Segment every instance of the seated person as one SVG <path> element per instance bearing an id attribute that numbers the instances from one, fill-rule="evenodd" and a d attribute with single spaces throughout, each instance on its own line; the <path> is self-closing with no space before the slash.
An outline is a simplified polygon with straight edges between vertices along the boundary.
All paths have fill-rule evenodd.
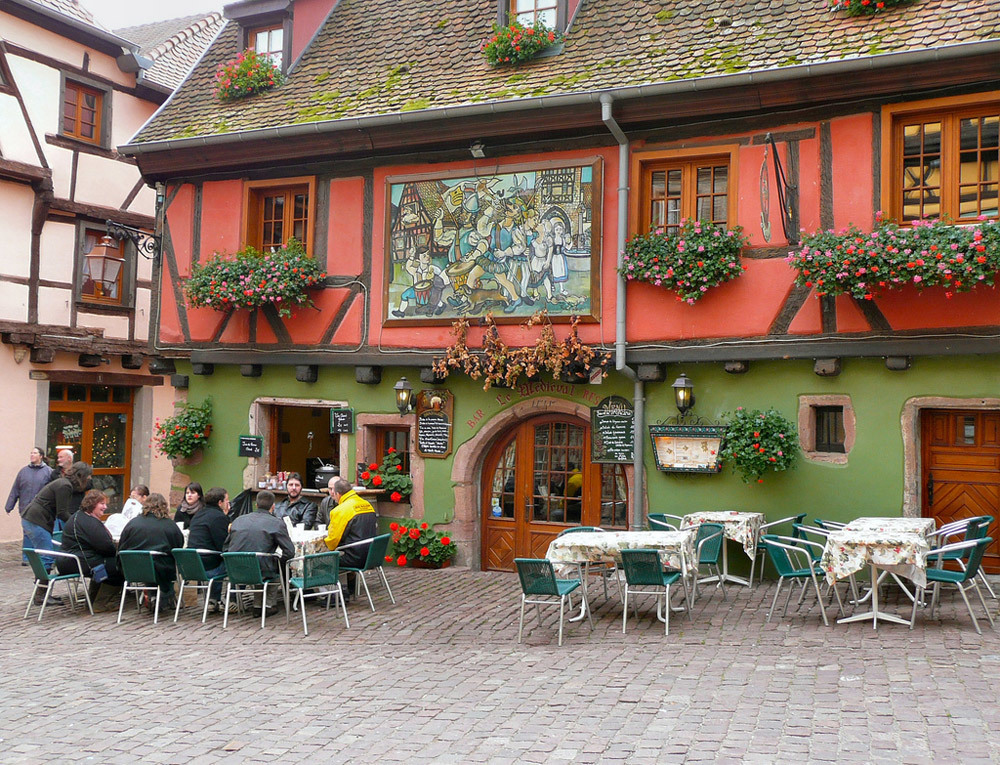
<path id="1" fill-rule="evenodd" d="M 273 553 L 279 550 L 285 562 L 296 554 L 285 523 L 271 514 L 276 495 L 269 491 L 262 491 L 257 494 L 255 511 L 237 517 L 232 523 L 223 549 L 227 552 L 250 552 Z M 278 563 L 275 558 L 259 558 L 261 572 L 264 577 L 280 581 Z M 268 587 L 268 601 L 265 606 L 270 610 L 274 606 L 280 586 Z M 255 603 L 259 603 L 259 595 L 255 595 Z"/>
<path id="2" fill-rule="evenodd" d="M 333 491 L 335 483 L 339 480 L 339 476 L 334 476 L 329 479 L 327 486 L 328 496 L 323 499 L 318 507 L 316 519 L 316 527 L 325 529 L 329 526 L 331 510 L 335 507 L 337 503 Z"/>
<path id="3" fill-rule="evenodd" d="M 77 556 L 80 561 L 81 574 L 86 577 L 94 577 L 94 569 L 104 565 L 104 580 L 113 586 L 121 586 L 123 581 L 117 560 L 117 550 L 111 534 L 100 519 L 107 509 L 107 499 L 103 492 L 95 489 L 86 493 L 81 503 L 81 508 L 73 514 L 64 526 L 62 544 L 62 551 Z M 59 573 L 63 575 L 77 573 L 76 563 L 72 559 L 61 557 L 55 559 Z M 92 581 L 90 592 L 91 599 L 95 598 L 101 582 Z"/>
<path id="4" fill-rule="evenodd" d="M 224 576 L 225 569 L 221 553 L 224 547 L 229 530 L 230 523 L 227 513 L 229 508 L 228 493 L 223 487 L 212 487 L 205 494 L 205 507 L 191 519 L 187 543 L 188 548 L 217 551 L 217 554 L 201 554 L 202 562 L 208 577 Z M 209 600 L 214 612 L 218 612 L 222 586 L 222 579 L 213 582 L 209 595 Z"/>
<path id="5" fill-rule="evenodd" d="M 143 514 L 129 521 L 122 532 L 118 546 L 119 552 L 133 550 L 146 550 L 167 553 L 162 556 L 152 556 L 159 588 L 161 592 L 161 604 L 168 608 L 173 608 L 175 604 L 173 588 L 176 577 L 176 565 L 171 553 L 171 549 L 184 546 L 184 537 L 176 522 L 170 520 L 168 503 L 161 494 L 153 493 L 148 496 L 143 507 Z"/>
<path id="6" fill-rule="evenodd" d="M 338 505 L 331 511 L 328 533 L 324 541 L 330 550 L 334 550 L 341 546 L 372 539 L 377 534 L 377 518 L 373 506 L 357 494 L 349 483 L 342 479 L 337 479 L 333 488 L 333 493 Z M 343 548 L 340 563 L 341 567 L 361 568 L 366 561 L 370 545 L 361 545 Z M 353 574 L 349 579 L 349 595 L 353 595 L 356 585 Z"/>
<path id="7" fill-rule="evenodd" d="M 75 462 L 67 468 L 65 477 L 59 477 L 44 486 L 27 506 L 21 517 L 22 530 L 30 548 L 44 550 L 53 550 L 52 534 L 57 529 L 57 523 L 62 524 L 78 509 L 91 478 L 91 467 L 85 462 Z M 41 559 L 47 568 L 51 568 L 55 561 L 52 557 L 42 555 Z M 79 495 L 79 501 L 73 501 Z"/>
<path id="8" fill-rule="evenodd" d="M 287 497 L 274 506 L 273 514 L 277 518 L 281 519 L 288 517 L 293 525 L 304 524 L 306 529 L 311 529 L 315 528 L 317 510 L 316 505 L 302 495 L 303 484 L 300 474 L 294 472 L 289 474 L 286 483 Z"/>
<path id="9" fill-rule="evenodd" d="M 140 484 L 132 488 L 129 498 L 124 504 L 121 511 L 121 515 L 124 516 L 124 520 L 127 521 L 141 514 L 143 503 L 150 492 L 147 486 Z"/>
<path id="10" fill-rule="evenodd" d="M 186 486 L 184 494 L 184 499 L 178 507 L 173 518 L 174 522 L 183 524 L 183 529 L 188 529 L 191 521 L 194 516 L 204 505 L 204 493 L 200 483 L 192 482 Z"/>

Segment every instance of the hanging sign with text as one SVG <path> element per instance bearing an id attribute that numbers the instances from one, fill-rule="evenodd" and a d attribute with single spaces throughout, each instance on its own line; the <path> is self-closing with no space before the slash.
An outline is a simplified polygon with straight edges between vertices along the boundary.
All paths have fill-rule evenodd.
<path id="1" fill-rule="evenodd" d="M 239 438 L 239 457 L 253 457 L 258 458 L 262 456 L 262 450 L 263 438 L 260 436 L 241 435 Z"/>
<path id="2" fill-rule="evenodd" d="M 634 408 L 628 400 L 620 396 L 610 396 L 601 400 L 597 406 L 590 409 L 591 417 L 591 461 L 599 463 L 631 463 L 634 459 Z"/>
<path id="3" fill-rule="evenodd" d="M 354 427 L 354 412 L 352 408 L 335 408 L 330 410 L 330 430 L 331 434 L 350 434 L 355 432 Z"/>
<path id="4" fill-rule="evenodd" d="M 420 390 L 416 397 L 417 439 L 416 450 L 420 456 L 430 458 L 446 458 L 452 451 L 454 397 L 449 390 Z"/>

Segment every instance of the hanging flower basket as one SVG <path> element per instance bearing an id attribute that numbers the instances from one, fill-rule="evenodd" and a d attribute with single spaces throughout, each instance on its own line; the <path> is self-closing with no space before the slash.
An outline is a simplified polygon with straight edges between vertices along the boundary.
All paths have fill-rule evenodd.
<path id="1" fill-rule="evenodd" d="M 153 444 L 159 453 L 173 460 L 189 459 L 207 445 L 211 430 L 212 406 L 210 398 L 198 405 L 184 402 L 175 405 L 175 414 L 162 420 L 157 420 L 154 425 Z M 198 464 L 188 462 L 179 464 Z"/>
<path id="2" fill-rule="evenodd" d="M 221 102 L 232 102 L 263 92 L 281 84 L 283 77 L 279 69 L 269 57 L 248 48 L 232 59 L 219 66 L 216 75 L 216 95 Z"/>
<path id="3" fill-rule="evenodd" d="M 207 307 L 220 311 L 255 309 L 269 305 L 274 306 L 280 316 L 290 316 L 296 307 L 314 307 L 309 291 L 321 287 L 326 275 L 314 259 L 306 253 L 299 242 L 292 237 L 284 248 L 268 253 L 262 253 L 249 246 L 231 255 L 216 254 L 203 263 L 195 266 L 184 288 L 189 302 L 194 307 Z"/>
<path id="4" fill-rule="evenodd" d="M 871 15 L 875 15 L 891 8 L 906 4 L 913 0 L 830 0 L 830 5 L 832 9 L 843 12 L 850 16 Z"/>
<path id="5" fill-rule="evenodd" d="M 711 288 L 737 277 L 743 272 L 744 268 L 740 261 L 740 252 L 749 243 L 740 226 L 729 229 L 710 223 L 684 219 L 675 234 L 658 230 L 633 237 L 626 243 L 620 273 L 629 281 L 643 281 L 675 292 L 678 299 L 692 305 L 704 296 Z"/>
<path id="6" fill-rule="evenodd" d="M 793 465 L 798 450 L 796 428 L 776 410 L 770 409 L 765 412 L 738 407 L 726 426 L 721 455 L 724 460 L 731 461 L 745 482 L 763 483 L 763 475 L 768 472 L 785 470 Z"/>
<path id="7" fill-rule="evenodd" d="M 971 226 L 957 226 L 939 220 L 914 222 L 905 228 L 883 220 L 879 212 L 875 231 L 866 233 L 855 227 L 840 232 L 824 231 L 805 237 L 800 248 L 789 253 L 786 261 L 796 272 L 795 284 L 815 289 L 818 295 L 849 295 L 857 299 L 872 300 L 883 291 L 912 285 L 920 289 L 937 286 L 946 288 L 945 296 L 950 299 L 955 293 L 969 291 L 981 284 L 993 286 L 1000 268 L 1000 222 L 990 221 Z"/>
<path id="8" fill-rule="evenodd" d="M 561 42 L 564 38 L 562 34 L 548 27 L 539 20 L 530 26 L 525 26 L 516 20 L 512 20 L 506 25 L 494 24 L 492 35 L 482 41 L 480 49 L 490 66 L 514 66 L 532 59 L 540 52 Z"/>

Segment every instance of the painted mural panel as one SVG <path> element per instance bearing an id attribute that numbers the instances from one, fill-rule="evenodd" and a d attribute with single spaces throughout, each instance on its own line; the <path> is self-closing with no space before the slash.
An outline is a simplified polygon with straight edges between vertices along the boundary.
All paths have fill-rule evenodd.
<path id="1" fill-rule="evenodd" d="M 389 179 L 387 187 L 385 323 L 441 323 L 465 316 L 481 316 L 491 311 L 498 320 L 507 317 L 518 321 L 545 307 L 552 317 L 596 316 L 599 308 L 599 283 L 601 164 L 599 160 L 577 164 L 567 163 L 502 168 L 505 172 L 491 175 L 447 175 Z"/>

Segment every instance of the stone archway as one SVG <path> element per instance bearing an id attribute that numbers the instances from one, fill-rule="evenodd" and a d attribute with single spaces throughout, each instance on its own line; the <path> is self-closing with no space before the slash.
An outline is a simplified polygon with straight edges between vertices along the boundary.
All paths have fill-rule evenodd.
<path id="1" fill-rule="evenodd" d="M 480 554 L 481 546 L 481 491 L 482 469 L 488 453 L 495 441 L 520 422 L 544 414 L 563 414 L 589 422 L 590 416 L 589 406 L 560 398 L 539 397 L 520 402 L 500 412 L 482 425 L 477 433 L 456 450 L 451 477 L 455 494 L 455 517 L 452 524 L 454 537 L 466 543 L 460 547 L 459 563 L 475 569 L 481 568 Z M 468 557 L 462 556 L 461 551 L 467 551 Z M 633 479 L 629 465 L 629 481 Z"/>

